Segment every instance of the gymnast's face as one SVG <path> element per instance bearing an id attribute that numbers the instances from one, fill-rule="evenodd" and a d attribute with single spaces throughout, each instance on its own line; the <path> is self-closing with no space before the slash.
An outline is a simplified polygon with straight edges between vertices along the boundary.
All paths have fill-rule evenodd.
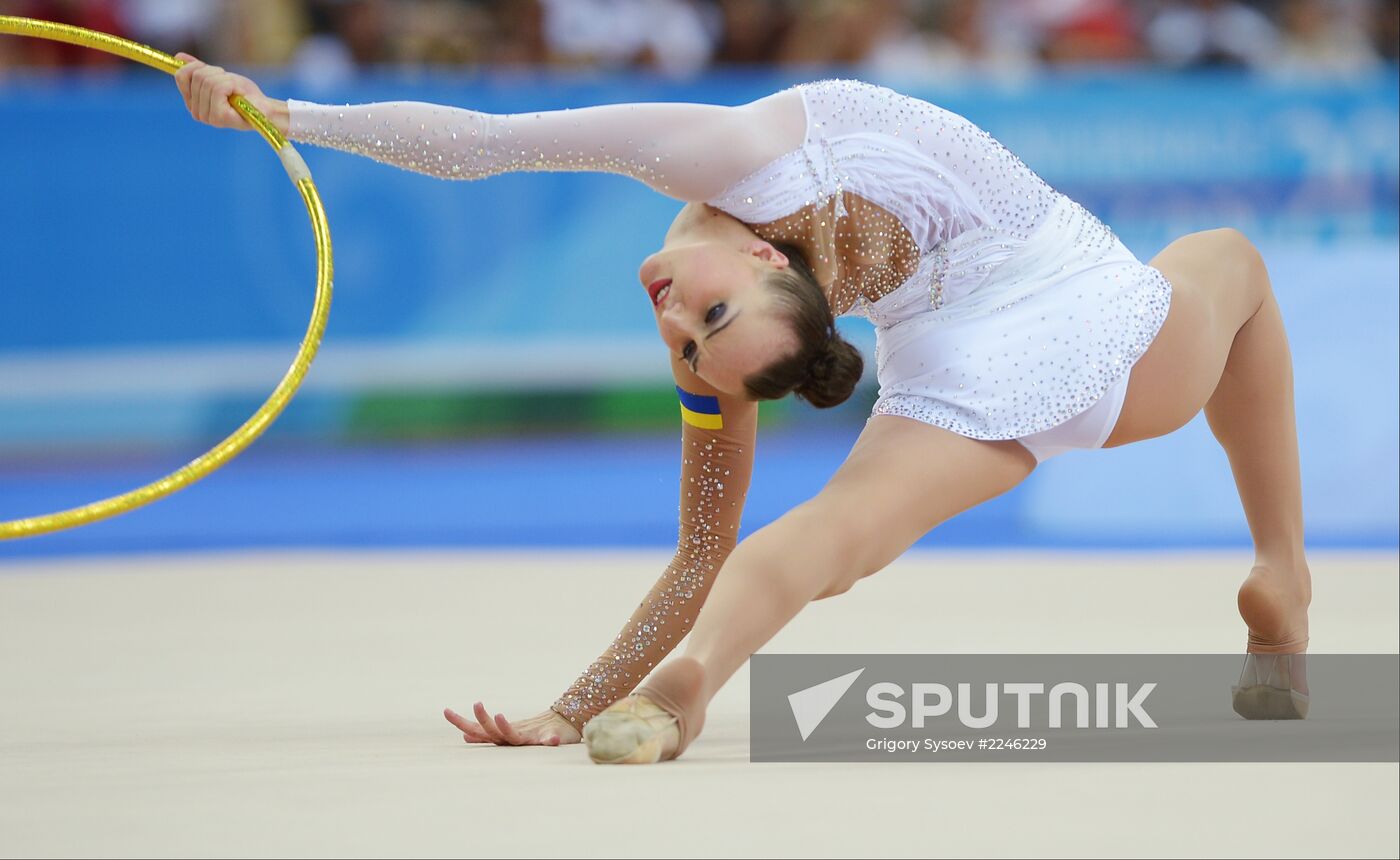
<path id="1" fill-rule="evenodd" d="M 736 248 L 727 242 L 705 241 L 665 248 L 644 260 L 639 275 L 653 303 L 660 335 L 674 356 L 686 363 L 701 378 L 723 393 L 745 398 L 744 379 L 797 350 L 797 342 L 770 291 L 762 285 L 768 273 L 787 266 L 787 258 L 765 241 L 755 240 Z"/>

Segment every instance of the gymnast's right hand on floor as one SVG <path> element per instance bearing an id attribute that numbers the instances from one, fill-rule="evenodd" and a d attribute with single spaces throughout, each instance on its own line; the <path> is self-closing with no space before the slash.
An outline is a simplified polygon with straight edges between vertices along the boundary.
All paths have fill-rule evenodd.
<path id="1" fill-rule="evenodd" d="M 464 740 L 469 743 L 487 743 L 499 745 L 556 745 L 579 743 L 582 735 L 574 726 L 554 711 L 548 710 L 538 715 L 513 722 L 506 719 L 502 713 L 492 717 L 480 701 L 474 705 L 475 722 L 449 709 L 444 709 L 444 717 L 463 734 Z"/>
<path id="2" fill-rule="evenodd" d="M 285 135 L 290 127 L 287 102 L 267 97 L 254 82 L 247 78 L 204 63 L 189 54 L 179 53 L 175 57 L 186 64 L 175 73 L 176 83 L 191 115 L 197 120 L 215 127 L 239 130 L 252 130 L 251 126 L 227 101 L 234 93 L 242 96 L 269 119 L 275 127 Z"/>

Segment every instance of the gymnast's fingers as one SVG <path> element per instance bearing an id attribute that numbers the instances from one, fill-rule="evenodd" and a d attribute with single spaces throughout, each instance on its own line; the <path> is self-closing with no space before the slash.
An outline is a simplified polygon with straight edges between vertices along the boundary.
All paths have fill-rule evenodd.
<path id="1" fill-rule="evenodd" d="M 180 53 L 175 56 L 186 63 L 176 71 L 174 76 L 177 87 L 188 108 L 190 100 L 191 75 L 199 62 L 192 55 Z"/>
<path id="2" fill-rule="evenodd" d="M 176 76 L 176 84 L 186 108 L 193 117 L 194 111 L 192 100 L 192 80 L 190 75 L 181 70 Z"/>
<path id="3" fill-rule="evenodd" d="M 211 66 L 206 66 L 196 71 L 195 78 L 197 83 L 196 96 L 200 119 L 207 124 L 217 127 L 221 125 L 218 110 L 219 105 L 218 100 L 219 81 L 222 76 L 222 68 Z"/>
<path id="4" fill-rule="evenodd" d="M 495 724 L 500 731 L 507 742 L 513 745 L 525 745 L 529 743 L 511 724 L 503 715 L 498 713 L 495 717 Z"/>
<path id="5" fill-rule="evenodd" d="M 189 105 L 191 113 L 197 121 L 207 122 L 207 117 L 203 110 L 204 98 L 204 91 L 207 85 L 206 65 L 200 64 L 191 71 L 189 79 L 190 93 Z"/>
<path id="6" fill-rule="evenodd" d="M 474 723 L 450 709 L 444 709 L 444 716 L 453 726 L 463 733 L 464 740 L 469 743 L 492 743 L 491 739 Z"/>
<path id="7" fill-rule="evenodd" d="M 233 106 L 231 100 L 235 94 L 242 95 L 242 88 L 237 85 L 237 76 L 226 75 L 221 77 L 215 88 L 214 106 L 219 124 L 223 126 L 242 130 L 249 127 L 243 119 L 241 114 Z"/>
<path id="8" fill-rule="evenodd" d="M 474 714 L 481 727 L 494 743 L 503 745 L 507 743 L 504 737 L 481 702 L 477 702 L 474 706 Z"/>
<path id="9" fill-rule="evenodd" d="M 193 118 L 200 120 L 198 113 L 198 91 L 200 84 L 198 73 L 203 64 L 195 61 L 180 71 L 177 81 L 178 86 L 181 79 L 183 82 L 182 93 L 184 97 L 187 109 Z"/>
<path id="10" fill-rule="evenodd" d="M 191 76 L 191 112 L 197 121 L 204 123 L 207 119 L 203 112 L 203 91 L 207 82 L 201 73 L 202 69 L 196 69 Z"/>
<path id="11" fill-rule="evenodd" d="M 228 76 L 230 87 L 229 92 L 225 97 L 225 102 L 229 104 L 229 110 L 230 122 L 239 129 L 250 130 L 253 126 L 229 103 L 229 98 L 234 95 L 241 96 L 256 108 L 266 114 L 267 110 L 266 98 L 255 82 L 241 75 L 232 74 Z"/>
<path id="12" fill-rule="evenodd" d="M 205 122 L 212 125 L 217 125 L 217 88 L 218 76 L 222 69 L 215 67 L 207 67 L 198 74 L 202 82 L 200 92 L 201 108 L 203 117 Z"/>
<path id="13" fill-rule="evenodd" d="M 473 721 L 447 708 L 443 713 L 450 723 L 463 733 L 464 740 L 469 743 L 493 743 L 492 739 Z"/>

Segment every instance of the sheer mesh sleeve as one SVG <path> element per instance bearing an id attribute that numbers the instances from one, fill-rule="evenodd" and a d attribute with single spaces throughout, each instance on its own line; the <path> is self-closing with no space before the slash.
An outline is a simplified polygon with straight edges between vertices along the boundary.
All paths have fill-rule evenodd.
<path id="1" fill-rule="evenodd" d="M 631 177 L 668 196 L 684 201 L 704 201 L 800 143 L 805 132 L 805 108 L 797 91 L 788 90 L 740 107 L 678 103 L 617 104 L 538 113 L 496 114 L 418 102 L 396 102 L 335 106 L 288 100 L 291 139 L 355 153 L 407 169 L 447 179 L 478 179 L 513 171 L 585 171 L 614 173 Z"/>
<path id="2" fill-rule="evenodd" d="M 553 709 L 581 729 L 592 717 L 632 691 L 689 632 L 727 556 L 734 549 L 751 472 L 758 406 L 753 402 L 720 396 L 713 398 L 724 427 L 708 430 L 692 422 L 707 423 L 705 406 L 683 422 L 678 545 L 671 561 L 611 644 L 552 705 Z M 677 380 L 685 391 L 712 397 L 717 394 L 680 364 L 674 364 Z"/>

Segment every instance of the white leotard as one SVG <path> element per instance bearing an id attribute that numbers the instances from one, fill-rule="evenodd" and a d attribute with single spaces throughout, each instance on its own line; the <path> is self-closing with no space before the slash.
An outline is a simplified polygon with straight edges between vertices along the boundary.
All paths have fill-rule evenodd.
<path id="1" fill-rule="evenodd" d="M 739 182 L 710 202 L 748 223 L 769 223 L 808 201 L 852 192 L 895 216 L 919 250 L 918 270 L 898 284 L 886 284 L 872 301 L 862 294 L 851 308 L 876 324 L 879 396 L 874 413 L 908 416 L 979 439 L 1023 438 L 1057 426 L 1086 411 L 1121 381 L 1151 342 L 1169 310 L 1170 286 L 1159 272 L 1143 265 L 1092 215 L 1050 187 L 996 140 L 961 116 L 888 89 L 851 81 L 827 81 L 800 87 L 807 107 L 808 127 L 803 146 Z M 1092 426 L 1078 435 L 1084 448 L 1098 446 L 1107 434 Z M 839 226 L 850 206 L 827 208 Z M 850 230 L 876 233 L 873 227 L 856 223 Z"/>
<path id="2" fill-rule="evenodd" d="M 1163 275 L 1137 261 L 1102 222 L 1046 184 L 996 140 L 961 116 L 889 89 L 856 81 L 822 81 L 798 86 L 741 108 L 676 104 L 619 105 L 506 116 L 409 102 L 334 108 L 291 101 L 292 138 L 355 152 L 444 178 L 478 178 L 516 170 L 588 170 L 625 174 L 677 199 L 706 202 L 733 215 L 769 241 L 801 242 L 815 249 L 814 267 L 829 274 L 825 284 L 834 309 L 867 317 L 876 325 L 879 396 L 874 413 L 906 416 L 978 439 L 1025 439 L 1060 426 L 1057 448 L 1096 446 L 1108 433 L 1087 416 L 1117 415 L 1127 375 L 1165 320 L 1172 290 Z M 1118 402 L 1090 411 L 1108 393 Z M 1062 426 L 1078 415 L 1088 427 Z"/>

